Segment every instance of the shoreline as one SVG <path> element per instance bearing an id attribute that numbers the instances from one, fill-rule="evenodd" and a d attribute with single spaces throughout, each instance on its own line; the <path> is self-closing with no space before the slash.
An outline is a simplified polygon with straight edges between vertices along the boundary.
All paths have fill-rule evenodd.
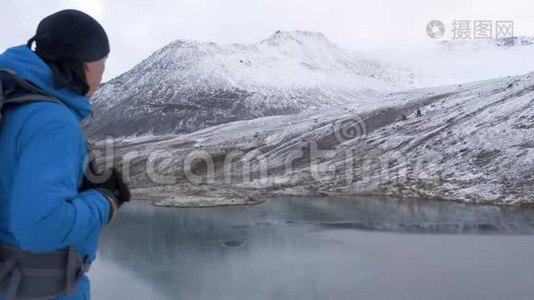
<path id="1" fill-rule="evenodd" d="M 388 193 L 369 192 L 361 193 L 335 192 L 327 192 L 323 191 L 319 192 L 299 193 L 294 190 L 288 191 L 281 190 L 273 191 L 238 190 L 234 189 L 222 188 L 217 192 L 202 190 L 184 192 L 181 188 L 167 190 L 163 187 L 156 187 L 154 188 L 140 188 L 132 190 L 134 201 L 142 201 L 149 202 L 152 206 L 163 207 L 200 208 L 226 206 L 254 205 L 261 204 L 271 198 L 291 197 L 291 198 L 314 197 L 322 198 L 335 197 L 372 197 L 378 200 L 385 200 L 392 198 L 400 201 L 421 202 L 431 201 L 455 203 L 478 206 L 490 206 L 511 208 L 534 208 L 534 203 L 528 201 L 506 202 L 491 201 L 487 200 L 457 199 L 438 197 L 436 196 L 432 197 L 408 195 L 410 196 Z"/>

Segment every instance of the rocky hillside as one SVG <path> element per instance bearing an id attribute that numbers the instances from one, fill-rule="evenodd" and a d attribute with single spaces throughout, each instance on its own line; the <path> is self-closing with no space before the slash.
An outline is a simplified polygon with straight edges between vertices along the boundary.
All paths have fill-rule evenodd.
<path id="1" fill-rule="evenodd" d="M 399 92 L 381 97 L 380 101 L 347 104 L 343 107 L 318 108 L 291 115 L 264 117 L 215 126 L 189 134 L 132 138 L 118 141 L 119 151 L 113 155 L 129 157 L 132 183 L 139 197 L 157 195 L 162 199 L 184 194 L 207 195 L 271 195 L 280 194 L 305 195 L 372 194 L 444 199 L 483 203 L 509 204 L 534 203 L 534 73 L 526 75 L 466 84 Z M 153 166 L 147 169 L 147 160 Z"/>

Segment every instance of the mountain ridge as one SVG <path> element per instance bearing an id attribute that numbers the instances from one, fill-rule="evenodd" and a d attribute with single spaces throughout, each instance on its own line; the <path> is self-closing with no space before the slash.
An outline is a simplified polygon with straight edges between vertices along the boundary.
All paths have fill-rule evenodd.
<path id="1" fill-rule="evenodd" d="M 91 136 L 115 135 L 184 133 L 227 122 L 264 116 L 296 113 L 310 107 L 331 106 L 356 101 L 370 101 L 376 96 L 392 91 L 405 89 L 413 85 L 416 75 L 405 69 L 381 64 L 366 57 L 360 57 L 333 44 L 322 33 L 299 31 L 278 31 L 258 43 L 220 45 L 210 42 L 201 42 L 190 40 L 176 40 L 159 50 L 127 72 L 106 83 L 94 96 L 95 119 L 85 127 Z"/>

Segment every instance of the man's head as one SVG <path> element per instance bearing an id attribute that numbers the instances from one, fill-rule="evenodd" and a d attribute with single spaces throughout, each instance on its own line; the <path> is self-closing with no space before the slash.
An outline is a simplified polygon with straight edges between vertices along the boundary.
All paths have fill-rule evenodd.
<path id="1" fill-rule="evenodd" d="M 107 55 L 106 57 L 96 61 L 88 62 L 84 63 L 84 68 L 86 80 L 87 84 L 89 88 L 88 92 L 86 94 L 87 97 L 91 97 L 98 88 L 100 86 L 105 68 L 106 61 L 107 59 Z"/>
<path id="2" fill-rule="evenodd" d="M 28 41 L 30 48 L 35 41 L 35 53 L 51 67 L 54 78 L 54 82 L 57 88 L 67 87 L 82 95 L 91 97 L 100 85 L 105 67 L 105 63 L 110 50 L 107 34 L 97 21 L 83 12 L 75 10 L 63 10 L 44 18 L 39 24 L 35 36 Z"/>

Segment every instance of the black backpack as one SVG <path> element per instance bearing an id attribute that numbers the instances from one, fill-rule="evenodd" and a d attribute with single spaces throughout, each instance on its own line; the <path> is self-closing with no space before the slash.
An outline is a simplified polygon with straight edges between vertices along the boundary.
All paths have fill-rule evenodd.
<path id="1" fill-rule="evenodd" d="M 10 104 L 23 104 L 35 102 L 40 102 L 44 101 L 57 103 L 63 105 L 63 103 L 58 99 L 47 94 L 29 82 L 21 78 L 14 72 L 8 69 L 0 69 L 0 123 L 2 119 L 2 111 L 5 105 Z M 13 87 L 9 88 L 4 87 L 2 81 L 3 78 L 8 78 L 14 81 L 15 85 Z"/>

